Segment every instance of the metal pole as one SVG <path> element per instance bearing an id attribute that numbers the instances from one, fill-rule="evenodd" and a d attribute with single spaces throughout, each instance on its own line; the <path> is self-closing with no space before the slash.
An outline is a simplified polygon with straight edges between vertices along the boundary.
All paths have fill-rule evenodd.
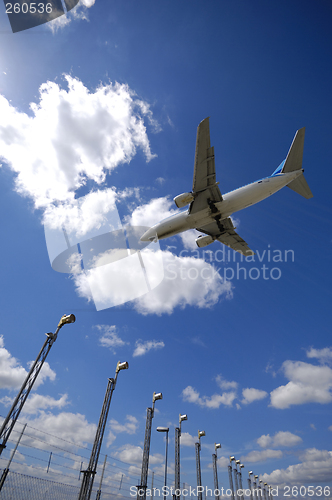
<path id="1" fill-rule="evenodd" d="M 212 454 L 213 469 L 214 481 L 215 496 L 215 500 L 219 500 L 219 495 L 216 494 L 216 490 L 218 490 L 218 484 L 217 467 L 217 456 L 216 454 Z"/>
<path id="2" fill-rule="evenodd" d="M 50 456 L 47 468 L 47 474 L 49 471 L 49 469 L 51 461 L 52 456 L 52 452 L 50 452 Z"/>
<path id="3" fill-rule="evenodd" d="M 240 498 L 244 499 L 243 498 L 243 492 L 242 477 L 241 468 L 244 467 L 242 464 L 238 467 L 240 467 L 240 469 L 238 473 L 239 484 L 241 492 Z"/>
<path id="4" fill-rule="evenodd" d="M 72 313 L 71 315 L 63 315 L 54 334 L 52 333 L 47 333 L 47 338 L 35 361 L 31 367 L 29 372 L 17 396 L 16 397 L 10 410 L 2 425 L 0 432 L 0 440 L 2 440 L 0 444 L 0 455 L 5 447 L 14 426 L 19 416 L 25 402 L 40 371 L 47 356 L 54 342 L 56 341 L 59 330 L 65 324 L 75 322 L 75 317 Z"/>
<path id="5" fill-rule="evenodd" d="M 175 494 L 180 488 L 180 428 L 176 426 L 175 431 L 175 485 L 174 483 L 175 489 L 175 493 L 174 497 L 175 499 L 179 499 L 179 495 Z"/>
<path id="6" fill-rule="evenodd" d="M 94 479 L 96 472 L 102 442 L 107 420 L 109 410 L 112 397 L 116 384 L 118 374 L 120 370 L 129 368 L 127 362 L 122 363 L 118 362 L 117 364 L 115 378 L 108 379 L 108 383 L 101 412 L 93 447 L 90 458 L 89 464 L 87 469 L 83 471 L 83 478 L 79 494 L 78 500 L 90 500 Z"/>
<path id="7" fill-rule="evenodd" d="M 0 481 L 0 490 L 1 492 L 4 483 L 9 471 L 9 468 L 14 456 L 23 434 L 26 428 L 27 424 L 25 424 L 22 430 L 14 449 L 8 462 L 7 466 L 3 471 Z"/>
<path id="8" fill-rule="evenodd" d="M 197 483 L 197 487 L 200 487 L 199 490 L 201 490 L 201 476 L 200 457 L 200 443 L 198 442 L 195 443 L 196 461 L 196 467 Z M 197 496 L 198 500 L 202 500 L 202 493 L 201 491 L 197 491 Z"/>
<path id="9" fill-rule="evenodd" d="M 147 415 L 145 433 L 144 446 L 142 462 L 141 479 L 140 485 L 137 488 L 137 500 L 146 500 L 146 495 L 148 472 L 149 459 L 150 445 L 151 436 L 152 420 L 154 415 L 154 411 L 155 401 L 162 398 L 162 393 L 156 394 L 154 391 L 153 396 L 153 403 L 152 407 L 147 408 Z"/>
<path id="10" fill-rule="evenodd" d="M 104 475 L 105 468 L 107 459 L 107 455 L 105 455 L 105 457 L 102 472 L 99 487 L 98 492 L 97 490 L 96 500 L 99 500 L 101 495 L 101 491 L 102 483 Z M 122 482 L 122 477 L 121 480 Z M 121 488 L 121 483 L 120 486 Z M 123 478 L 123 475 L 122 476 Z"/>
<path id="11" fill-rule="evenodd" d="M 170 431 L 167 431 L 166 434 L 166 446 L 165 463 L 165 489 L 163 497 L 164 497 L 164 500 L 166 500 L 166 495 L 167 477 L 167 467 L 168 449 L 168 432 Z"/>
<path id="12" fill-rule="evenodd" d="M 250 500 L 254 500 L 253 499 L 252 489 L 250 476 L 249 475 L 248 482 L 248 487 L 250 491 Z"/>
<path id="13" fill-rule="evenodd" d="M 233 468 L 234 481 L 235 485 L 235 498 L 238 500 L 239 500 L 238 492 L 239 486 L 238 488 L 237 471 L 237 465 L 236 468 Z"/>
<path id="14" fill-rule="evenodd" d="M 153 500 L 153 496 L 154 490 L 153 492 L 154 477 L 154 472 L 152 472 L 152 476 L 151 487 L 151 500 Z"/>
<path id="15" fill-rule="evenodd" d="M 258 499 L 258 495 L 257 488 L 256 477 L 255 479 L 254 477 L 255 481 L 253 481 L 253 498 L 254 500 Z"/>
<path id="16" fill-rule="evenodd" d="M 230 465 L 228 466 L 228 470 L 229 478 L 230 488 L 232 492 L 232 500 L 235 500 L 234 489 L 232 474 L 232 465 Z"/>

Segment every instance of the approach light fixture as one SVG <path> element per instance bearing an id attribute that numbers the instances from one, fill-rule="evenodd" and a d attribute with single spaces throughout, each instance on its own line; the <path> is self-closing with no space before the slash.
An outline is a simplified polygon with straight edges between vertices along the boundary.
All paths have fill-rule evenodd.
<path id="1" fill-rule="evenodd" d="M 155 401 L 160 400 L 164 397 L 163 396 L 161 392 L 159 393 L 154 392 L 153 395 L 153 403 L 155 403 Z"/>
<path id="2" fill-rule="evenodd" d="M 76 319 L 74 314 L 69 314 L 71 315 L 64 315 L 62 316 L 58 325 L 58 329 L 59 329 L 65 324 L 74 323 Z"/>
<path id="3" fill-rule="evenodd" d="M 181 424 L 182 421 L 188 420 L 187 414 L 182 414 L 184 415 L 179 414 L 179 423 Z"/>
<path id="4" fill-rule="evenodd" d="M 253 474 L 253 471 L 249 471 L 248 473 L 249 477 Z"/>
<path id="5" fill-rule="evenodd" d="M 206 431 L 198 431 L 198 438 L 200 443 L 200 438 L 206 435 L 205 432 Z"/>
<path id="6" fill-rule="evenodd" d="M 215 451 L 220 448 L 221 448 L 221 444 L 219 443 L 217 443 L 219 444 L 215 443 Z"/>
<path id="7" fill-rule="evenodd" d="M 236 465 L 238 465 L 242 462 L 239 460 L 237 460 L 235 461 Z"/>
<path id="8" fill-rule="evenodd" d="M 118 361 L 116 368 L 116 372 L 117 374 L 120 370 L 127 369 L 128 369 L 129 365 L 128 362 L 122 362 Z"/>
<path id="9" fill-rule="evenodd" d="M 253 477 L 257 480 L 259 476 L 257 475 L 256 475 Z"/>
<path id="10" fill-rule="evenodd" d="M 156 431 L 157 430 L 159 432 L 168 432 L 169 430 L 169 428 L 167 427 L 157 427 Z"/>
<path id="11" fill-rule="evenodd" d="M 233 456 L 231 456 L 229 457 L 230 461 L 231 462 L 235 460 L 235 457 Z"/>

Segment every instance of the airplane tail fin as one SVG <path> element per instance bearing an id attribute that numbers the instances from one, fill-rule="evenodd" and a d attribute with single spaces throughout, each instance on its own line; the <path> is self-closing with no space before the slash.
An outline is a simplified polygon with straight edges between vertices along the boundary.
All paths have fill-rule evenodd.
<path id="1" fill-rule="evenodd" d="M 313 197 L 313 195 L 311 191 L 303 174 L 303 173 L 287 185 L 290 188 L 302 196 L 307 199 L 309 199 Z"/>
<path id="2" fill-rule="evenodd" d="M 273 173 L 272 175 L 276 175 L 282 173 L 287 173 L 295 171 L 302 170 L 302 174 L 288 184 L 288 187 L 307 199 L 314 197 L 307 183 L 303 174 L 302 163 L 304 142 L 305 132 L 305 128 L 300 128 L 296 133 L 286 158 Z"/>
<path id="3" fill-rule="evenodd" d="M 291 146 L 287 155 L 285 162 L 281 171 L 281 173 L 285 173 L 294 171 L 302 169 L 302 163 L 304 140 L 305 132 L 305 128 L 300 128 L 296 133 Z"/>

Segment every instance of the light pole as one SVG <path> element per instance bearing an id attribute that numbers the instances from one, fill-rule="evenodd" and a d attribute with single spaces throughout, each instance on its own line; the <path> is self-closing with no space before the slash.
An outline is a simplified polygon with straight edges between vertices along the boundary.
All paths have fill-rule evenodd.
<path id="1" fill-rule="evenodd" d="M 213 465 L 214 481 L 215 496 L 215 500 L 219 500 L 219 493 L 217 496 L 216 491 L 220 490 L 219 489 L 218 484 L 217 463 L 217 449 L 221 448 L 221 444 L 219 443 L 215 443 L 215 452 L 212 456 Z"/>
<path id="2" fill-rule="evenodd" d="M 167 427 L 157 427 L 157 431 L 160 432 L 166 432 L 166 443 L 165 462 L 165 477 L 164 484 L 165 488 L 163 498 L 166 500 L 166 495 L 167 477 L 167 466 L 168 448 L 168 438 L 169 428 Z"/>
<path id="3" fill-rule="evenodd" d="M 180 494 L 176 494 L 176 492 L 180 493 L 180 446 L 181 426 L 182 422 L 187 420 L 188 418 L 186 414 L 179 414 L 179 427 L 175 428 L 175 493 L 174 498 L 178 500 L 179 500 L 180 496 Z"/>
<path id="4" fill-rule="evenodd" d="M 241 492 L 240 498 L 241 496 L 243 499 L 243 491 L 242 480 L 242 476 L 241 469 L 244 468 L 244 465 L 240 463 L 240 460 L 236 461 L 236 462 L 239 466 L 238 479 L 239 477 L 239 484 Z"/>
<path id="5" fill-rule="evenodd" d="M 229 480 L 231 492 L 232 492 L 232 500 L 235 500 L 234 487 L 232 475 L 232 461 L 236 459 L 235 458 L 234 456 L 229 456 L 230 464 L 228 467 Z"/>
<path id="6" fill-rule="evenodd" d="M 201 483 L 201 476 L 200 455 L 200 449 L 201 447 L 200 442 L 200 438 L 204 436 L 205 436 L 205 431 L 198 431 L 198 442 L 195 443 L 196 459 L 196 464 L 197 484 L 198 489 L 197 494 L 197 496 L 198 500 L 202 500 Z"/>
<path id="7" fill-rule="evenodd" d="M 28 374 L 17 396 L 16 397 L 10 410 L 2 425 L 0 432 L 0 455 L 5 447 L 14 426 L 19 416 L 25 402 L 40 371 L 47 356 L 54 342 L 56 341 L 59 330 L 66 324 L 75 322 L 76 319 L 74 314 L 62 316 L 54 334 L 52 333 L 47 333 L 47 338 L 44 343 L 44 344 L 35 361 L 32 365 Z"/>
<path id="8" fill-rule="evenodd" d="M 255 481 L 253 482 L 254 486 L 254 498 L 256 494 L 256 498 L 259 500 L 258 488 L 257 484 L 257 480 L 259 476 L 258 475 L 254 475 L 254 477 Z"/>
<path id="9" fill-rule="evenodd" d="M 251 481 L 251 477 L 249 476 L 253 475 L 253 471 L 249 471 L 248 474 L 249 478 L 248 476 L 248 485 L 250 492 L 250 500 L 253 500 L 252 488 Z"/>
<path id="10" fill-rule="evenodd" d="M 116 384 L 119 371 L 124 369 L 128 369 L 128 362 L 121 362 L 117 362 L 115 378 L 109 378 L 107 387 L 101 412 L 92 450 L 89 462 L 88 468 L 83 471 L 83 478 L 79 494 L 78 500 L 90 500 L 94 479 L 96 473 L 99 457 L 101 447 L 111 401 Z"/>
<path id="11" fill-rule="evenodd" d="M 154 415 L 154 411 L 155 401 L 163 399 L 162 393 L 157 393 L 153 393 L 152 407 L 147 408 L 147 414 L 145 434 L 143 455 L 142 464 L 141 478 L 141 482 L 137 490 L 137 500 L 146 500 L 147 479 L 148 475 L 149 455 L 150 449 L 151 431 L 152 419 Z"/>

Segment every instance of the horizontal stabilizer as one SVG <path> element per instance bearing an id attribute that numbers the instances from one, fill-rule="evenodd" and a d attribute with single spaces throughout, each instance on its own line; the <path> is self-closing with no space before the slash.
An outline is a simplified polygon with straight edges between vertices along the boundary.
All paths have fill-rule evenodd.
<path id="1" fill-rule="evenodd" d="M 303 174 L 302 174 L 290 183 L 289 182 L 288 187 L 302 196 L 307 199 L 309 199 L 313 197 L 313 195 L 311 191 Z"/>
<path id="2" fill-rule="evenodd" d="M 282 169 L 280 173 L 285 173 L 294 171 L 302 169 L 302 162 L 304 141 L 305 131 L 305 126 L 297 131 L 289 151 Z"/>

